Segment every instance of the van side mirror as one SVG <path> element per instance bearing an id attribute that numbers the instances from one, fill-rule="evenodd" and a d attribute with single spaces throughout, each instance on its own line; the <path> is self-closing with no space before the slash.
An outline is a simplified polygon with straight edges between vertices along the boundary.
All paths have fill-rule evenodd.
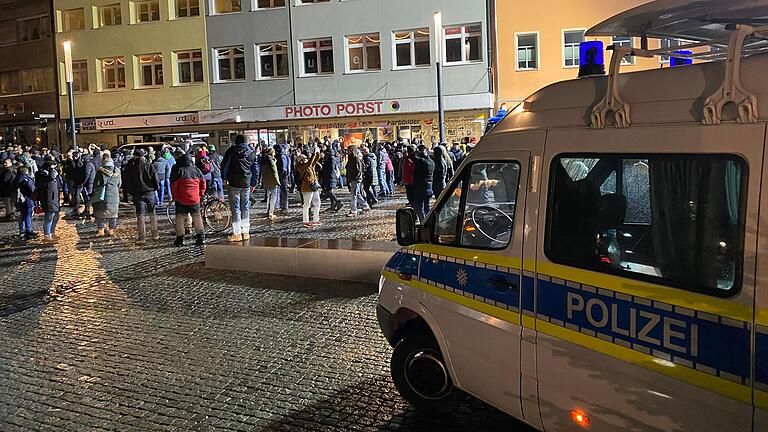
<path id="1" fill-rule="evenodd" d="M 409 246 L 419 242 L 417 226 L 417 215 L 414 209 L 410 207 L 407 207 L 397 210 L 396 217 L 396 229 L 397 241 L 400 246 Z"/>

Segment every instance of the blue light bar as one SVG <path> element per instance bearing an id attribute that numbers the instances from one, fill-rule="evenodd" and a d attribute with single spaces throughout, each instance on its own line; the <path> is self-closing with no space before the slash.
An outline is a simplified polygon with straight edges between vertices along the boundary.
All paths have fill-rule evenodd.
<path id="1" fill-rule="evenodd" d="M 602 41 L 588 41 L 580 43 L 579 48 L 580 60 L 579 77 L 584 77 L 598 75 L 605 75 L 604 46 Z"/>
<path id="2" fill-rule="evenodd" d="M 689 65 L 693 64 L 693 59 L 684 57 L 678 57 L 670 56 L 670 67 L 676 67 L 685 65 Z M 687 55 L 692 55 L 692 51 L 688 50 L 677 50 L 672 54 Z"/>

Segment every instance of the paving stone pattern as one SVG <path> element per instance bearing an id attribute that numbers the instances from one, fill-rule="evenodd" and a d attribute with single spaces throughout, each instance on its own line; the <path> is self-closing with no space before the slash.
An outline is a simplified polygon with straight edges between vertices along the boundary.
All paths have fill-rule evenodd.
<path id="1" fill-rule="evenodd" d="M 55 247 L 38 242 L 14 243 L 15 224 L 0 222 L 0 431 L 248 431 L 511 431 L 526 430 L 507 416 L 470 397 L 454 414 L 435 418 L 415 412 L 398 396 L 389 376 L 390 348 L 379 332 L 375 317 L 376 287 L 365 285 L 216 271 L 204 268 L 202 247 L 171 248 L 170 227 L 165 223 L 161 240 L 140 248 L 132 243 L 133 223 L 126 217 L 116 239 L 96 239 L 94 223 L 62 222 L 58 231 L 62 239 Z M 343 215 L 310 235 L 321 237 L 388 239 L 391 235 L 392 211 L 384 209 L 350 224 Z M 270 235 L 306 234 L 293 214 L 277 223 L 264 226 Z"/>

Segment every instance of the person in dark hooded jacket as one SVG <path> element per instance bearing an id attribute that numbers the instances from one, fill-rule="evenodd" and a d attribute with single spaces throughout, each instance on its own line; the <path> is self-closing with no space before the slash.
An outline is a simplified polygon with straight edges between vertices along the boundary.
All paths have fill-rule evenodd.
<path id="1" fill-rule="evenodd" d="M 379 202 L 378 197 L 379 178 L 378 174 L 377 161 L 375 155 L 369 151 L 365 146 L 362 149 L 363 159 L 362 157 L 363 165 L 363 189 L 365 193 L 368 204 L 372 207 Z"/>
<path id="2" fill-rule="evenodd" d="M 322 164 L 322 168 L 320 171 L 320 183 L 324 193 L 330 200 L 330 206 L 327 211 L 337 212 L 344 206 L 337 197 L 334 191 L 337 185 L 337 171 L 339 163 L 338 158 L 331 149 L 327 149 L 324 153 Z"/>
<path id="3" fill-rule="evenodd" d="M 178 247 L 184 246 L 185 227 L 188 215 L 192 217 L 192 223 L 196 233 L 196 245 L 202 246 L 205 241 L 203 223 L 201 215 L 201 203 L 206 191 L 206 182 L 202 173 L 193 163 L 189 155 L 182 153 L 177 160 L 171 172 L 171 188 L 173 197 L 176 202 L 176 238 L 174 245 Z"/>
<path id="4" fill-rule="evenodd" d="M 229 202 L 233 217 L 233 232 L 227 241 L 234 242 L 244 241 L 250 239 L 250 196 L 251 168 L 255 160 L 255 156 L 247 144 L 243 135 L 237 135 L 233 146 L 226 151 L 221 164 L 222 179 L 229 184 Z"/>
<path id="5" fill-rule="evenodd" d="M 17 209 L 22 214 L 19 223 L 19 234 L 24 239 L 34 238 L 37 234 L 32 231 L 32 218 L 34 211 L 35 203 L 34 205 L 35 182 L 29 174 L 29 170 L 27 166 L 23 165 L 18 167 L 16 176 L 13 182 L 13 187 L 16 194 L 19 197 L 16 202 Z"/>
<path id="6" fill-rule="evenodd" d="M 158 157 L 151 163 L 156 173 L 157 181 L 158 185 L 157 196 L 157 200 L 158 206 L 164 202 L 165 202 L 167 186 L 166 185 L 166 180 L 169 175 L 167 171 L 169 169 L 168 166 L 167 160 L 162 157 Z"/>
<path id="7" fill-rule="evenodd" d="M 424 222 L 426 214 L 429 212 L 430 205 L 430 201 L 433 195 L 432 187 L 435 165 L 433 161 L 427 153 L 427 148 L 423 145 L 419 145 L 418 149 L 413 155 L 414 164 L 413 181 L 413 195 L 416 212 L 420 222 Z"/>
<path id="8" fill-rule="evenodd" d="M 5 219 L 9 221 L 15 219 L 14 196 L 13 181 L 16 174 L 12 164 L 12 159 L 4 159 L 0 168 L 0 199 L 2 199 L 5 211 Z"/>
<path id="9" fill-rule="evenodd" d="M 37 172 L 35 180 L 35 194 L 44 213 L 44 223 L 43 227 L 44 235 L 44 242 L 54 242 L 58 239 L 55 233 L 56 227 L 59 220 L 60 202 L 60 191 L 58 175 L 58 165 L 52 161 L 47 161 L 42 165 L 41 169 Z"/>
<path id="10" fill-rule="evenodd" d="M 279 196 L 278 196 L 281 212 L 288 212 L 288 201 L 289 179 L 291 175 L 291 169 L 292 165 L 290 155 L 287 154 L 284 148 L 280 145 L 274 145 L 276 164 L 278 170 L 279 182 Z"/>
<path id="11" fill-rule="evenodd" d="M 434 146 L 433 151 L 433 157 L 434 167 L 432 183 L 432 189 L 435 197 L 438 197 L 446 187 L 448 168 L 443 148 L 442 146 Z"/>

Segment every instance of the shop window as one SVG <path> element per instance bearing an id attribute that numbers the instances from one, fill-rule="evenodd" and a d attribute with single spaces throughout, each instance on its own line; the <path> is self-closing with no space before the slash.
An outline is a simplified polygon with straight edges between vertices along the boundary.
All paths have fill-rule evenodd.
<path id="1" fill-rule="evenodd" d="M 683 45 L 683 41 L 678 39 L 670 38 L 660 39 L 660 49 L 672 49 Z M 663 65 L 670 62 L 670 55 L 660 55 L 660 61 Z"/>
<path id="2" fill-rule="evenodd" d="M 246 76 L 245 67 L 244 48 L 241 46 L 238 47 L 220 48 L 215 49 L 217 65 L 218 81 L 222 82 L 227 81 L 234 81 L 245 80 Z"/>
<path id="3" fill-rule="evenodd" d="M 201 49 L 193 51 L 176 52 L 176 54 L 178 64 L 179 84 L 203 83 L 204 79 L 202 53 Z"/>
<path id="4" fill-rule="evenodd" d="M 459 181 L 454 186 L 452 192 L 448 194 L 436 213 L 434 234 L 436 243 L 445 245 L 481 249 L 505 249 L 512 239 L 520 172 L 520 164 L 516 162 L 505 162 L 503 163 L 476 163 L 466 168 Z"/>
<path id="5" fill-rule="evenodd" d="M 139 69 L 140 87 L 161 87 L 163 84 L 163 68 L 162 55 L 158 53 L 156 54 L 152 54 L 142 55 L 137 57 Z"/>
<path id="6" fill-rule="evenodd" d="M 564 67 L 578 67 L 580 64 L 580 44 L 584 41 L 585 35 L 585 30 L 568 30 L 563 32 L 563 55 Z"/>
<path id="7" fill-rule="evenodd" d="M 17 31 L 18 41 L 20 42 L 40 40 L 50 37 L 50 18 L 47 14 L 46 16 L 24 19 L 17 22 Z"/>
<path id="8" fill-rule="evenodd" d="M 287 42 L 278 42 L 280 43 L 263 44 L 257 46 L 259 69 L 259 78 L 280 78 L 289 76 L 289 67 L 288 46 Z"/>
<path id="9" fill-rule="evenodd" d="M 21 71 L 22 93 L 37 93 L 54 91 L 53 75 L 53 71 L 52 67 L 42 67 L 38 68 L 25 69 Z"/>
<path id="10" fill-rule="evenodd" d="M 83 8 L 77 8 L 79 9 L 66 10 L 62 12 L 62 30 L 65 32 L 81 30 L 85 29 L 85 14 Z"/>
<path id="11" fill-rule="evenodd" d="M 408 68 L 424 66 L 429 66 L 431 62 L 430 51 L 430 32 L 428 28 L 424 28 L 410 31 L 402 31 L 393 33 L 395 52 L 395 68 Z"/>
<path id="12" fill-rule="evenodd" d="M 552 163 L 545 248 L 546 255 L 554 262 L 606 273 L 722 296 L 730 295 L 740 287 L 743 255 L 743 235 L 746 165 L 739 157 L 724 155 L 621 155 L 570 155 L 556 158 Z"/>
<path id="13" fill-rule="evenodd" d="M 109 58 L 101 59 L 100 62 L 102 70 L 102 90 L 107 90 L 122 89 L 126 88 L 125 58 L 121 57 Z"/>
<path id="14" fill-rule="evenodd" d="M 369 34 L 346 36 L 347 52 L 347 67 L 349 72 L 362 71 L 381 71 L 380 40 L 379 32 Z"/>
<path id="15" fill-rule="evenodd" d="M 191 17 L 195 17 L 200 15 L 200 6 L 199 4 L 200 0 L 177 0 L 177 18 Z"/>
<path id="16" fill-rule="evenodd" d="M 334 63 L 332 38 L 316 40 L 301 41 L 302 55 L 303 60 L 302 65 L 303 69 L 302 71 L 303 75 L 334 74 Z"/>
<path id="17" fill-rule="evenodd" d="M 538 69 L 538 33 L 526 33 L 516 35 L 517 49 L 517 70 L 534 70 Z"/>
<path id="18" fill-rule="evenodd" d="M 25 111 L 25 107 L 24 103 L 15 103 L 11 104 L 0 104 L 0 116 L 9 115 L 22 115 Z"/>
<path id="19" fill-rule="evenodd" d="M 12 71 L 0 72 L 0 96 L 16 95 L 21 93 L 21 86 L 20 73 L 18 70 Z"/>
<path id="20" fill-rule="evenodd" d="M 139 23 L 160 21 L 159 0 L 145 0 L 143 1 L 138 1 L 135 3 L 136 7 L 136 21 Z"/>
<path id="21" fill-rule="evenodd" d="M 113 5 L 104 6 L 100 8 L 100 23 L 99 23 L 101 27 L 109 26 L 122 25 L 121 8 L 121 4 L 111 4 Z"/>
<path id="22" fill-rule="evenodd" d="M 73 92 L 89 92 L 88 70 L 87 61 L 85 60 L 80 60 L 72 62 L 73 80 Z"/>
<path id="23" fill-rule="evenodd" d="M 612 37 L 612 44 L 618 46 L 629 47 L 633 47 L 633 39 L 630 37 Z M 626 55 L 622 60 L 622 65 L 635 65 L 635 57 L 631 55 Z"/>
<path id="24" fill-rule="evenodd" d="M 221 14 L 241 12 L 242 10 L 242 0 L 214 0 L 214 14 Z"/>
<path id="25" fill-rule="evenodd" d="M 285 5 L 285 0 L 258 0 L 257 4 L 257 8 L 260 9 L 266 9 L 271 8 L 284 7 Z"/>
<path id="26" fill-rule="evenodd" d="M 464 63 L 481 61 L 482 32 L 482 28 L 480 24 L 473 24 L 464 26 L 446 27 L 444 31 L 445 55 L 445 60 L 447 64 L 456 63 Z"/>

